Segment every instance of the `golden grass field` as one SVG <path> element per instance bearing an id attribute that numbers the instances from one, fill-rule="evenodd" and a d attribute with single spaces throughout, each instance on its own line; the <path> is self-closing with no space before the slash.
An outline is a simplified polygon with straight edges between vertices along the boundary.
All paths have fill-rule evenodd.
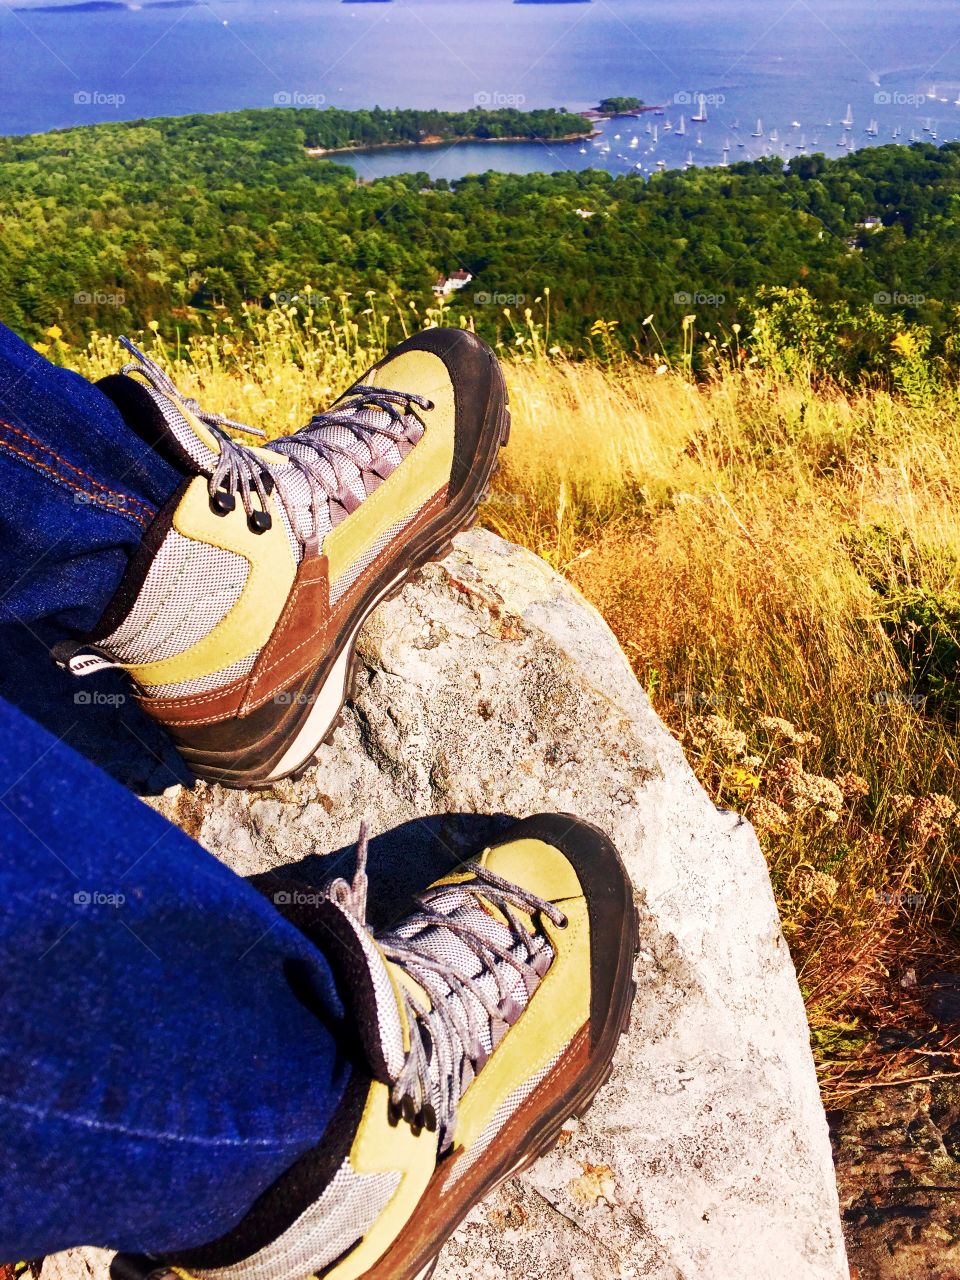
<path id="1" fill-rule="evenodd" d="M 837 1103 L 875 1082 L 909 1077 L 919 1059 L 909 1046 L 891 1054 L 877 1050 L 876 1030 L 906 1024 L 952 1068 L 959 1052 L 914 1000 L 925 970 L 947 967 L 960 914 L 960 787 L 957 780 L 957 665 L 960 655 L 960 406 L 955 390 L 919 407 L 876 391 L 846 392 L 730 360 L 708 383 L 694 383 L 684 365 L 655 367 L 624 358 L 576 364 L 548 351 L 536 326 L 519 326 L 505 351 L 514 420 L 511 443 L 482 522 L 536 552 L 571 579 L 606 616 L 659 713 L 684 744 L 696 772 L 718 803 L 748 813 L 759 832 L 807 1005 L 826 1100 Z M 248 311 L 231 336 L 195 337 L 183 350 L 157 332 L 144 335 L 150 352 L 167 361 L 179 385 L 206 405 L 279 435 L 301 425 L 421 316 L 378 313 L 373 303 L 359 319 L 342 312 Z M 85 351 L 67 349 L 54 328 L 45 344 L 54 356 L 91 377 L 115 370 L 126 358 L 112 338 L 95 338 Z"/>

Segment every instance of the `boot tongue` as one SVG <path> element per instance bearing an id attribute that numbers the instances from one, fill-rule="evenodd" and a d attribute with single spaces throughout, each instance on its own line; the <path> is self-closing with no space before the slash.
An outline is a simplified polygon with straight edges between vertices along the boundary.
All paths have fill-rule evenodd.
<path id="1" fill-rule="evenodd" d="M 210 474 L 216 465 L 221 450 L 216 436 L 185 406 L 134 377 L 117 373 L 101 379 L 96 385 L 117 406 L 128 426 L 160 454 L 186 474 Z"/>
<path id="2" fill-rule="evenodd" d="M 338 987 L 347 1010 L 349 1022 L 356 1033 L 373 1076 L 383 1083 L 392 1084 L 403 1068 L 408 1049 L 407 1029 L 397 988 L 405 976 L 388 962 L 357 914 L 335 901 L 326 900 L 317 907 L 318 920 L 324 929 L 324 944 L 329 962 L 338 979 Z"/>
<path id="3" fill-rule="evenodd" d="M 416 913 L 383 940 L 408 945 L 462 977 L 472 979 L 493 1005 L 501 1007 L 504 1017 L 494 1023 L 482 1002 L 470 991 L 410 959 L 402 964 L 387 959 L 378 944 L 353 912 L 334 902 L 325 902 L 320 908 L 330 960 L 342 980 L 340 986 L 374 1076 L 386 1083 L 393 1083 L 402 1071 L 409 1048 L 409 1034 L 400 993 L 402 988 L 421 1009 L 455 1004 L 459 1022 L 478 1031 L 481 1053 L 478 1068 L 524 1009 L 532 993 L 522 973 L 507 961 L 482 960 L 457 932 L 428 917 Z M 431 899 L 431 912 L 450 919 L 452 926 L 467 928 L 473 937 L 510 954 L 542 976 L 552 959 L 552 950 L 543 935 L 531 936 L 529 946 L 482 906 L 475 895 L 455 885 Z M 472 1068 L 466 1063 L 463 1088 L 473 1076 Z M 502 998 L 493 963 L 497 969 L 507 998 Z"/>

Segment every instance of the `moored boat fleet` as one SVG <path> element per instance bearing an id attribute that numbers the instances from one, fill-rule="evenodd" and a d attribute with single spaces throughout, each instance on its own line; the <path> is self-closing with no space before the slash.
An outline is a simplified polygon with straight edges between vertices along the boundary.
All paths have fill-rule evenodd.
<path id="1" fill-rule="evenodd" d="M 607 168 L 618 162 L 645 173 L 672 167 L 694 168 L 697 164 L 716 164 L 718 148 L 720 166 L 727 167 L 736 160 L 754 160 L 766 156 L 780 156 L 784 159 L 832 146 L 851 153 L 868 140 L 900 142 L 944 141 L 942 118 L 921 116 L 907 134 L 904 123 L 882 129 L 879 114 L 858 119 L 851 102 L 843 115 L 807 129 L 797 117 L 786 126 L 766 125 L 760 116 L 753 128 L 737 119 L 725 118 L 715 104 L 724 100 L 718 95 L 677 95 L 677 103 L 686 107 L 672 115 L 666 105 L 646 109 L 643 116 L 634 115 L 635 132 L 618 132 L 596 136 L 591 143 Z M 960 108 L 960 88 L 955 97 L 941 95 L 933 85 L 925 98 L 939 106 Z M 890 95 L 876 94 L 877 104 L 888 102 Z M 590 154 L 586 144 L 580 148 L 581 154 Z"/>

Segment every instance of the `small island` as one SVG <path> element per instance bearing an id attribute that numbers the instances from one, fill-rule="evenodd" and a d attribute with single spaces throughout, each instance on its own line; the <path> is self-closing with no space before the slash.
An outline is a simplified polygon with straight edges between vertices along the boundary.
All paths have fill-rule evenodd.
<path id="1" fill-rule="evenodd" d="M 61 13 L 96 13 L 122 11 L 134 12 L 144 8 L 184 8 L 193 6 L 197 0 L 148 0 L 144 3 L 127 2 L 127 0 L 78 0 L 74 3 L 34 5 L 13 7 L 12 12 L 17 13 L 42 14 Z"/>
<path id="2" fill-rule="evenodd" d="M 599 112 L 603 115 L 608 117 L 639 113 L 645 108 L 642 100 L 634 96 L 612 96 L 603 99 L 599 105 Z"/>
<path id="3" fill-rule="evenodd" d="M 311 109 L 297 112 L 304 131 L 307 154 L 316 157 L 353 151 L 418 145 L 426 146 L 467 141 L 482 142 L 578 141 L 593 135 L 592 124 L 580 115 L 554 108 L 526 111 L 510 108 L 485 109 L 481 106 L 465 112 L 409 109 L 386 110 L 375 106 L 372 110 L 346 111 L 335 108 Z"/>
<path id="4" fill-rule="evenodd" d="M 633 96 L 611 96 L 602 99 L 597 107 L 584 110 L 578 113 L 583 119 L 592 124 L 608 120 L 620 116 L 638 116 L 652 111 L 662 115 L 662 108 L 648 105 L 640 98 Z"/>

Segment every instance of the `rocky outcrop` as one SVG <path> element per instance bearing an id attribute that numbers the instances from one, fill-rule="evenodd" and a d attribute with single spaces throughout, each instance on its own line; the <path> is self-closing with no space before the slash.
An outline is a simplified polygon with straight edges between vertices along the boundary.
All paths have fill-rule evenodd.
<path id="1" fill-rule="evenodd" d="M 244 876 L 295 863 L 296 874 L 318 880 L 330 874 L 335 853 L 344 873 L 362 816 L 372 826 L 372 912 L 375 922 L 395 917 L 405 899 L 515 816 L 546 810 L 571 811 L 602 826 L 619 845 L 633 877 L 642 927 L 636 1006 L 612 1076 L 585 1117 L 567 1126 L 558 1149 L 473 1212 L 444 1251 L 436 1275 L 445 1280 L 553 1275 L 588 1280 L 647 1277 L 657 1280 L 839 1280 L 847 1275 L 827 1126 L 819 1098 L 802 1003 L 757 840 L 746 821 L 715 809 L 647 700 L 609 630 L 595 611 L 543 562 L 485 532 L 460 537 L 452 553 L 375 613 L 361 637 L 362 663 L 351 707 L 316 766 L 300 779 L 254 794 L 174 787 L 153 803 Z M 76 1263 L 60 1258 L 56 1280 L 88 1280 Z"/>

